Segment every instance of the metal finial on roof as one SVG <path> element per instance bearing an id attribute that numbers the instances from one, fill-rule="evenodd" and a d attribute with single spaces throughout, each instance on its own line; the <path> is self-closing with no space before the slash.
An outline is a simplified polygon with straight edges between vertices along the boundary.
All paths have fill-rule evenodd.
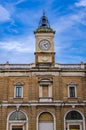
<path id="1" fill-rule="evenodd" d="M 50 25 L 48 20 L 46 16 L 45 15 L 45 11 L 43 11 L 43 15 L 40 20 L 39 25 L 39 27 L 45 28 L 46 27 L 50 28 Z"/>
<path id="2" fill-rule="evenodd" d="M 45 16 L 45 10 L 43 10 L 43 16 Z"/>

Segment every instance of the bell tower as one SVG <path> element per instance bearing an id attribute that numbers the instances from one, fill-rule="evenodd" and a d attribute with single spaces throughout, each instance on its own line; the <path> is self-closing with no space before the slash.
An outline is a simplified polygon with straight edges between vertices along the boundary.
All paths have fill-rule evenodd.
<path id="1" fill-rule="evenodd" d="M 54 65 L 55 59 L 54 44 L 54 37 L 55 31 L 51 28 L 48 20 L 46 16 L 45 17 L 45 13 L 43 13 L 43 15 L 40 20 L 38 28 L 34 31 L 35 36 L 36 40 L 35 53 L 35 62 L 36 66 L 43 65 L 41 66 L 45 65 L 43 66 L 47 65 L 46 66 L 50 65 L 48 66 Z"/>

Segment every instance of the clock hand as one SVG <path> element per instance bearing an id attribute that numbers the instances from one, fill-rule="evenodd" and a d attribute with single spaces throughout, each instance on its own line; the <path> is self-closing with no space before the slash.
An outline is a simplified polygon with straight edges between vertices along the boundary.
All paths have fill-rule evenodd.
<path id="1" fill-rule="evenodd" d="M 44 46 L 47 47 L 47 43 L 44 43 Z"/>

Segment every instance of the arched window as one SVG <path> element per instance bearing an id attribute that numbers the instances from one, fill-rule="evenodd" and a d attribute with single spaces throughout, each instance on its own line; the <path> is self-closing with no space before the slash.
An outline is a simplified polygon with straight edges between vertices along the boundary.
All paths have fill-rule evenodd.
<path id="1" fill-rule="evenodd" d="M 65 124 L 64 128 L 66 128 L 63 130 L 85 130 L 85 124 L 84 119 L 81 113 L 75 110 L 71 110 L 73 111 L 68 112 L 65 117 L 65 118 L 64 122 L 65 120 L 64 126 Z"/>
<path id="2" fill-rule="evenodd" d="M 39 130 L 54 130 L 54 120 L 52 115 L 48 112 L 43 112 L 45 113 L 40 114 L 38 121 L 39 126 Z"/>
<path id="3" fill-rule="evenodd" d="M 66 119 L 67 120 L 82 120 L 83 119 L 80 113 L 76 111 L 71 111 L 67 114 Z"/>
<path id="4" fill-rule="evenodd" d="M 12 120 L 14 121 L 21 120 L 26 120 L 26 117 L 24 113 L 20 111 L 17 111 L 17 110 L 11 114 L 9 118 L 9 120 L 13 121 Z"/>
<path id="5" fill-rule="evenodd" d="M 28 130 L 28 119 L 26 115 L 26 114 L 19 110 L 17 110 L 13 112 L 8 116 L 7 121 L 7 130 Z"/>

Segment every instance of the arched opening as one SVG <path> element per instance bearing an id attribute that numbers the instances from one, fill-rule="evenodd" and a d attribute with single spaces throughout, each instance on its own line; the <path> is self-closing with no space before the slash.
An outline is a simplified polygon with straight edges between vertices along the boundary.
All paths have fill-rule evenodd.
<path id="1" fill-rule="evenodd" d="M 7 130 L 28 130 L 28 120 L 26 114 L 19 110 L 17 110 L 13 112 L 8 116 L 7 123 Z"/>
<path id="2" fill-rule="evenodd" d="M 38 130 L 54 130 L 54 120 L 52 115 L 50 115 L 52 114 L 48 112 L 45 112 L 41 113 L 38 119 Z"/>
<path id="3" fill-rule="evenodd" d="M 64 126 L 65 124 L 64 128 L 65 126 L 65 130 L 85 130 L 85 125 L 83 117 L 81 113 L 77 111 L 73 110 L 73 111 L 68 112 L 65 117 L 65 119 Z"/>

